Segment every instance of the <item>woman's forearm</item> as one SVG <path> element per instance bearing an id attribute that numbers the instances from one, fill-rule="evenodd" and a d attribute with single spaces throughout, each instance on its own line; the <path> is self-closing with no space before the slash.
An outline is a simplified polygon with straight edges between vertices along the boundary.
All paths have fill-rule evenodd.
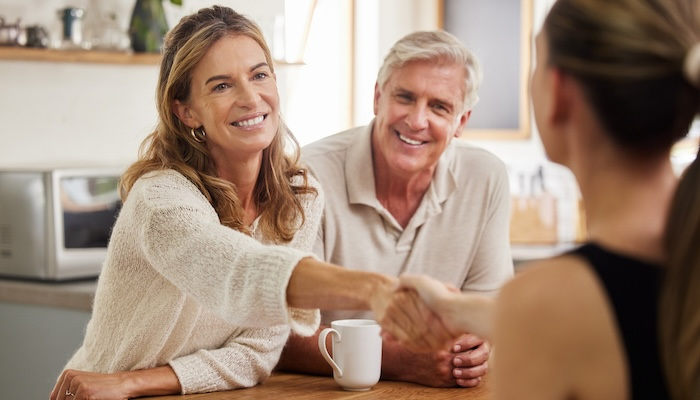
<path id="1" fill-rule="evenodd" d="M 174 371 L 168 364 L 160 367 L 124 372 L 131 397 L 155 396 L 181 393 L 181 385 Z"/>
<path id="2" fill-rule="evenodd" d="M 299 308 L 342 309 L 349 310 L 372 310 L 377 311 L 385 306 L 394 289 L 396 279 L 377 273 L 353 270 L 344 268 L 310 258 L 306 258 L 301 260 L 292 273 L 287 289 L 287 301 L 289 306 Z"/>
<path id="3" fill-rule="evenodd" d="M 443 317 L 443 321 L 447 325 L 455 332 L 470 332 L 484 339 L 490 339 L 495 299 L 477 294 L 465 293 L 447 293 L 445 297 L 439 298 L 434 305 L 436 312 Z"/>

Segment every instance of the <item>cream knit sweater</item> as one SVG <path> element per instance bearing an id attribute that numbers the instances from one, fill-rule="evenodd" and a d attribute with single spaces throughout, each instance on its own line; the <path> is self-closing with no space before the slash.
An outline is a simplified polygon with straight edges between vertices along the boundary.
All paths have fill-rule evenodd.
<path id="1" fill-rule="evenodd" d="M 286 288 L 293 269 L 301 258 L 308 257 L 317 234 L 323 207 L 322 194 L 317 182 L 311 178 L 311 184 L 319 190 L 319 196 L 307 195 L 303 198 L 306 222 L 288 246 L 263 245 L 254 224 L 254 239 L 222 225 L 215 211 L 195 185 L 174 170 L 149 173 L 137 181 L 124 204 L 113 230 L 106 260 L 99 278 L 92 314 L 83 344 L 67 364 L 66 368 L 104 373 L 148 368 L 169 364 L 178 376 L 183 394 L 225 390 L 256 385 L 267 378 L 276 364 L 291 328 L 302 335 L 313 335 L 319 324 L 319 310 L 302 310 L 289 308 L 286 303 Z"/>

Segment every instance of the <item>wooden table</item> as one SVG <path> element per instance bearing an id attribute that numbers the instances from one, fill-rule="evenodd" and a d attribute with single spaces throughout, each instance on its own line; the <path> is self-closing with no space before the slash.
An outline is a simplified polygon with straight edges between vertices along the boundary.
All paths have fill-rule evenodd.
<path id="1" fill-rule="evenodd" d="M 337 385 L 332 377 L 326 377 L 279 372 L 275 372 L 265 383 L 251 388 L 220 392 L 200 394 L 165 396 L 141 398 L 155 400 L 224 400 L 247 399 L 313 399 L 323 400 L 342 399 L 419 399 L 428 398 L 437 400 L 444 399 L 466 398 L 472 400 L 489 400 L 494 399 L 488 374 L 476 388 L 453 388 L 445 389 L 433 388 L 410 383 L 389 381 L 381 381 L 368 391 L 360 392 L 353 392 L 344 390 Z"/>

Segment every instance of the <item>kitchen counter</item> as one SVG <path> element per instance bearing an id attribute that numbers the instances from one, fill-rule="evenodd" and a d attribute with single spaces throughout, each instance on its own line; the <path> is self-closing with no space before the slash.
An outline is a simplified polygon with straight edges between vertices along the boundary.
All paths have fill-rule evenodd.
<path id="1" fill-rule="evenodd" d="M 512 258 L 516 264 L 524 262 L 532 261 L 556 256 L 580 246 L 583 243 L 576 243 L 562 242 L 564 243 L 538 245 L 534 244 L 515 244 L 511 245 Z"/>
<path id="2" fill-rule="evenodd" d="M 0 302 L 14 303 L 52 307 L 84 311 L 91 311 L 93 299 L 97 284 L 96 279 L 62 282 L 48 282 L 21 280 L 4 279 L 0 279 Z"/>

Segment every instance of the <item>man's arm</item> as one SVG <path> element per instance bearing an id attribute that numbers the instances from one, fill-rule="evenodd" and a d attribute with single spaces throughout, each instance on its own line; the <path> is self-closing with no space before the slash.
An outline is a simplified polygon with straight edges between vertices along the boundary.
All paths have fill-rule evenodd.
<path id="1" fill-rule="evenodd" d="M 394 341 L 383 341 L 382 379 L 388 380 L 412 382 L 434 387 L 472 387 L 478 385 L 483 375 L 487 372 L 490 347 L 488 343 L 473 335 L 467 334 L 457 340 L 449 351 L 441 351 L 429 353 L 413 353 Z"/>
<path id="2" fill-rule="evenodd" d="M 332 374 L 332 369 L 322 356 L 318 347 L 318 338 L 321 331 L 330 326 L 326 325 L 321 325 L 314 335 L 306 337 L 292 333 L 289 337 L 281 355 L 280 360 L 275 369 L 283 371 L 297 372 L 309 374 L 329 376 Z M 332 335 L 327 336 L 327 348 L 332 356 L 332 347 L 331 345 Z"/>
<path id="3" fill-rule="evenodd" d="M 453 387 L 457 386 L 468 387 L 476 386 L 486 372 L 489 353 L 488 343 L 484 342 L 472 335 L 467 335 L 458 342 L 462 347 L 457 351 L 443 351 L 432 353 L 413 353 L 394 341 L 384 341 L 382 359 L 382 380 L 405 381 L 435 387 Z M 317 344 L 320 331 L 329 326 L 322 326 L 315 334 L 309 337 L 292 334 L 289 338 L 276 369 L 286 371 L 327 376 L 332 375 L 332 369 L 321 355 Z M 327 345 L 330 353 L 330 335 L 327 340 Z"/>

